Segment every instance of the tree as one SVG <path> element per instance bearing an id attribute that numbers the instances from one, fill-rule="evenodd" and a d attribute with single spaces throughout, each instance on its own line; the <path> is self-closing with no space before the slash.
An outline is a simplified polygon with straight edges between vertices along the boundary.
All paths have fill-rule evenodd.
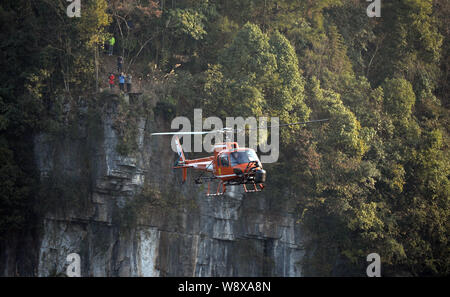
<path id="1" fill-rule="evenodd" d="M 384 103 L 385 111 L 389 114 L 395 119 L 407 119 L 411 116 L 413 107 L 415 103 L 415 95 L 413 91 L 412 87 L 410 83 L 404 79 L 393 78 L 395 79 L 387 79 L 383 85 L 384 93 Z"/>
<path id="2" fill-rule="evenodd" d="M 436 20 L 432 13 L 432 0 L 423 1 L 419 0 L 403 0 L 401 1 L 387 2 L 383 8 L 384 13 L 379 25 L 374 29 L 377 37 L 383 41 L 379 46 L 379 54 L 376 55 L 373 62 L 373 69 L 369 73 L 369 79 L 378 85 L 382 83 L 386 77 L 393 77 L 395 73 L 404 76 L 407 80 L 412 81 L 421 73 L 425 73 L 429 77 L 435 79 L 438 72 L 437 64 L 440 57 L 440 50 L 442 43 L 442 37 L 439 33 L 436 24 Z"/>
<path id="3" fill-rule="evenodd" d="M 309 110 L 304 101 L 304 82 L 299 70 L 294 49 L 286 38 L 277 31 L 269 36 L 261 31 L 258 26 L 248 23 L 239 31 L 230 46 L 225 49 L 219 58 L 219 64 L 211 67 L 206 73 L 205 90 L 208 96 L 206 101 L 208 108 L 220 115 L 233 115 L 238 112 L 243 116 L 278 116 L 282 122 L 299 121 L 307 120 L 309 114 Z M 221 98 L 222 102 L 227 102 L 217 106 L 218 101 L 214 98 Z M 282 138 L 287 139 L 286 133 Z"/>
<path id="4" fill-rule="evenodd" d="M 113 35 L 117 34 L 121 36 L 118 39 L 118 46 L 123 50 L 121 54 L 128 63 L 128 68 L 132 65 L 141 54 L 144 51 L 149 49 L 150 42 L 156 38 L 161 30 L 160 26 L 156 26 L 157 22 L 154 22 L 162 16 L 162 10 L 156 1 L 148 1 L 124 0 L 114 0 L 108 6 L 108 10 L 112 16 L 117 29 L 109 33 Z"/>

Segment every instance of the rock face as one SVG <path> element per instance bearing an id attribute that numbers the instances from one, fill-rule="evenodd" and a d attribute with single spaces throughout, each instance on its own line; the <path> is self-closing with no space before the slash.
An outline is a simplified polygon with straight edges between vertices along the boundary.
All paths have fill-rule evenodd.
<path id="1" fill-rule="evenodd" d="M 275 203 L 276 199 L 265 193 L 243 194 L 241 187 L 229 187 L 227 196 L 205 197 L 205 190 L 189 180 L 184 185 L 180 185 L 180 173 L 172 169 L 175 154 L 170 150 L 170 137 L 151 137 L 150 133 L 163 129 L 154 118 L 140 118 L 137 125 L 137 151 L 126 157 L 119 155 L 116 149 L 119 139 L 113 126 L 115 107 L 111 107 L 103 111 L 97 135 L 82 116 L 79 122 L 79 133 L 74 137 L 65 136 L 57 139 L 44 135 L 35 136 L 35 159 L 43 182 L 49 181 L 49 176 L 59 175 L 75 179 L 88 179 L 88 185 L 70 189 L 75 194 L 83 193 L 79 205 L 65 207 L 63 212 L 56 204 L 42 219 L 42 228 L 38 242 L 37 269 L 33 274 L 40 276 L 64 275 L 69 263 L 65 259 L 71 252 L 80 254 L 82 276 L 302 276 L 300 263 L 304 254 L 302 247 L 302 233 L 288 202 Z M 139 212 L 135 224 L 124 224 L 124 212 L 144 188 L 157 187 L 165 202 L 146 207 L 136 206 Z M 196 173 L 189 172 L 190 178 Z"/>

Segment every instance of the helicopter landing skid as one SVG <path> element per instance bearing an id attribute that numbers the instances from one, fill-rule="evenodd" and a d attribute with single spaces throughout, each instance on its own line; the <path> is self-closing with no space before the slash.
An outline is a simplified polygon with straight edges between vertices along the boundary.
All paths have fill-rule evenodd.
<path id="1" fill-rule="evenodd" d="M 208 189 L 206 195 L 207 196 L 221 196 L 225 194 L 226 192 L 226 183 L 225 183 L 222 181 L 220 181 L 218 185 L 215 193 L 211 193 L 211 182 L 208 182 Z M 253 182 L 249 184 L 253 185 L 253 188 L 247 188 L 246 184 L 242 184 L 245 192 L 248 193 L 257 192 L 261 192 L 264 187 L 264 185 L 262 184 L 257 184 Z"/>
<path id="2" fill-rule="evenodd" d="M 264 187 L 263 184 L 258 184 L 259 188 L 259 190 L 256 184 L 256 183 L 253 182 L 253 183 L 250 184 L 253 185 L 253 189 L 247 189 L 247 188 L 246 184 L 243 184 L 244 191 L 247 193 L 256 192 L 261 192 Z"/>
<path id="3" fill-rule="evenodd" d="M 208 189 L 206 195 L 207 196 L 221 196 L 225 194 L 226 190 L 226 186 L 224 182 L 222 181 L 220 181 L 217 187 L 216 193 L 211 193 L 210 190 L 210 183 L 212 182 L 208 182 Z"/>

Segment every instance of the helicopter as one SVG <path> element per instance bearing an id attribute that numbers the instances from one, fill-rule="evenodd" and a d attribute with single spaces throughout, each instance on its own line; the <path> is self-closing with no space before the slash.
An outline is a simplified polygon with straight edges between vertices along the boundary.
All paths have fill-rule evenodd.
<path id="1" fill-rule="evenodd" d="M 234 133 L 241 132 L 243 129 L 234 129 L 226 127 L 219 130 L 185 132 L 187 131 L 169 132 L 162 132 L 152 133 L 151 136 L 164 135 L 175 135 L 175 141 L 178 157 L 173 167 L 175 169 L 182 169 L 182 182 L 184 183 L 187 178 L 187 170 L 190 168 L 196 170 L 202 171 L 201 175 L 194 179 L 194 183 L 199 184 L 208 183 L 206 196 L 217 196 L 224 195 L 227 189 L 227 185 L 233 186 L 238 185 L 242 185 L 245 193 L 260 192 L 264 189 L 267 174 L 262 165 L 254 149 L 242 147 L 239 147 L 238 143 L 232 141 L 230 136 Z M 216 133 L 225 134 L 225 142 L 213 145 L 213 155 L 206 157 L 195 159 L 186 159 L 178 135 L 201 135 Z M 271 127 L 282 127 L 328 121 L 328 119 L 322 119 L 309 121 L 283 124 Z M 219 182 L 214 192 L 211 192 L 211 183 L 218 180 Z M 203 175 L 208 173 L 208 177 Z"/>

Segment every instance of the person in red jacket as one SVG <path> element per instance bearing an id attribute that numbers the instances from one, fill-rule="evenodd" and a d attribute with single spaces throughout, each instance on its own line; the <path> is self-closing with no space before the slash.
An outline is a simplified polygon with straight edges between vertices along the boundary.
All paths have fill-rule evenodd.
<path id="1" fill-rule="evenodd" d="M 113 89 L 114 87 L 115 77 L 113 73 L 111 73 L 109 77 L 109 81 L 110 89 Z"/>

